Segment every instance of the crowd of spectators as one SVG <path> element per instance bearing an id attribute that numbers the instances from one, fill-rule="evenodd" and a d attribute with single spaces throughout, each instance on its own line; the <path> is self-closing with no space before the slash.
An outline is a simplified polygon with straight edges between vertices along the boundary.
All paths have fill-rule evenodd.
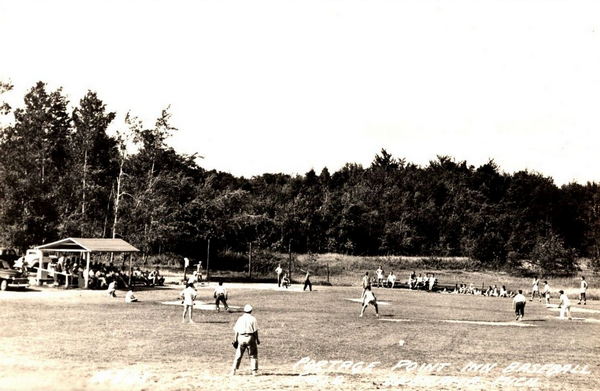
<path id="1" fill-rule="evenodd" d="M 432 291 L 436 287 L 438 280 L 434 273 L 425 273 L 424 277 L 420 272 L 418 275 L 413 271 L 409 276 L 407 283 L 409 289 L 416 289 L 427 290 Z"/>
<path id="2" fill-rule="evenodd" d="M 129 280 L 127 269 L 124 265 L 119 268 L 111 262 L 107 264 L 99 262 L 91 262 L 89 271 L 87 271 L 88 285 L 89 289 L 107 289 L 111 282 L 115 282 L 116 288 L 129 288 Z M 85 262 L 82 258 L 61 256 L 58 258 L 51 258 L 47 268 L 49 277 L 53 277 L 55 285 L 65 285 L 65 278 L 70 278 L 72 283 L 76 283 L 81 287 L 85 278 Z M 142 271 L 138 266 L 133 270 L 132 275 L 131 285 L 141 285 L 152 286 L 164 284 L 164 278 L 160 273 L 158 265 L 153 271 Z"/>

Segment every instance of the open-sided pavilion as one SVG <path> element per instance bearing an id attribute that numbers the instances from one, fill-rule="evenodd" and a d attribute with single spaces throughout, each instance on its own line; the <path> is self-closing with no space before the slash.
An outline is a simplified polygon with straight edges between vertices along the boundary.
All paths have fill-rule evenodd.
<path id="1" fill-rule="evenodd" d="M 90 264 L 90 257 L 92 253 L 122 253 L 129 254 L 139 252 L 139 250 L 127 242 L 122 239 L 94 238 L 68 238 L 35 247 L 43 252 L 56 253 L 79 253 L 86 261 L 86 267 L 84 275 L 85 287 L 88 288 Z M 42 269 L 39 267 L 38 272 Z"/>

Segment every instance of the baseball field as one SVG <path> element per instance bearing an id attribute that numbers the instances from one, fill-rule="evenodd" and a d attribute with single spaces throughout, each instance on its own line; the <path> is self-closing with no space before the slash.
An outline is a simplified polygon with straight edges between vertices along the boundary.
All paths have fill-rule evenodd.
<path id="1" fill-rule="evenodd" d="M 373 289 L 379 302 L 379 319 L 371 306 L 359 319 L 361 288 L 357 277 L 356 285 L 340 287 L 313 286 L 313 292 L 303 292 L 301 286 L 295 285 L 285 291 L 272 284 L 224 284 L 229 289 L 231 312 L 216 312 L 210 304 L 215 283 L 198 286 L 198 307 L 194 312 L 194 324 L 182 323 L 178 296 L 183 286 L 173 285 L 134 292 L 141 302 L 126 304 L 123 290 L 113 299 L 103 291 L 68 290 L 44 287 L 23 291 L 0 292 L 0 390 L 215 390 L 230 389 L 265 390 L 399 390 L 408 389 L 455 390 L 595 390 L 600 376 L 600 306 L 597 300 L 588 301 L 586 306 L 576 304 L 573 296 L 573 320 L 559 320 L 557 308 L 548 308 L 537 300 L 527 302 L 524 321 L 515 322 L 511 299 L 379 288 Z M 247 302 L 254 306 L 260 332 L 259 376 L 251 376 L 246 357 L 236 377 L 229 374 L 234 354 L 232 327 Z"/>

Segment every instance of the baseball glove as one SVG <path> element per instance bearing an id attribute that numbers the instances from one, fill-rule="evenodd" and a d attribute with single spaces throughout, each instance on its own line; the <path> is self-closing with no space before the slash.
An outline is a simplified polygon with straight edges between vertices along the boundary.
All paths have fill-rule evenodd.
<path id="1" fill-rule="evenodd" d="M 238 348 L 238 343 L 237 341 L 233 341 L 232 344 L 233 348 L 236 349 Z"/>

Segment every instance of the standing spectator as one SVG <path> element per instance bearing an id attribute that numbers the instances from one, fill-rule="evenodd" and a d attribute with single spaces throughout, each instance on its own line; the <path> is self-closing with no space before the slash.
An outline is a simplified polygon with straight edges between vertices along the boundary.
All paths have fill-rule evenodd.
<path id="1" fill-rule="evenodd" d="M 585 281 L 585 276 L 581 276 L 580 291 L 579 299 L 578 304 L 582 304 L 581 303 L 582 300 L 585 306 L 586 304 L 586 293 L 588 286 L 588 284 L 586 280 Z"/>
<path id="2" fill-rule="evenodd" d="M 220 312 L 220 303 L 222 302 L 224 306 L 225 311 L 229 311 L 228 303 L 227 305 L 228 294 L 227 290 L 223 287 L 223 281 L 219 281 L 218 285 L 215 289 L 213 296 L 215 299 L 215 303 L 217 311 L 218 312 Z"/>
<path id="3" fill-rule="evenodd" d="M 236 349 L 236 352 L 231 373 L 231 375 L 235 375 L 245 351 L 248 349 L 248 354 L 250 358 L 250 362 L 252 373 L 253 375 L 257 375 L 258 365 L 257 355 L 258 349 L 257 347 L 260 343 L 258 332 L 257 319 L 252 315 L 253 307 L 249 304 L 244 305 L 244 313 L 237 321 L 233 329 L 235 333 L 235 337 L 233 345 Z"/>
<path id="4" fill-rule="evenodd" d="M 283 269 L 282 269 L 280 264 L 278 264 L 277 269 L 276 267 L 275 271 L 277 275 L 278 287 L 281 287 L 281 285 Z"/>
<path id="5" fill-rule="evenodd" d="M 516 320 L 518 321 L 522 320 L 522 319 L 524 315 L 524 310 L 526 302 L 526 297 L 522 294 L 522 290 L 518 290 L 518 293 L 513 299 L 514 306 L 515 310 Z"/>
<path id="6" fill-rule="evenodd" d="M 194 287 L 193 283 L 188 283 L 186 287 L 180 294 L 183 299 L 182 303 L 184 306 L 182 318 L 182 323 L 185 323 L 186 319 L 187 314 L 189 318 L 189 323 L 194 323 L 193 318 L 192 320 L 193 315 L 193 311 L 194 301 L 196 298 L 196 291 Z"/>
<path id="7" fill-rule="evenodd" d="M 560 310 L 560 319 L 565 319 L 565 315 L 567 315 L 568 319 L 571 320 L 572 319 L 571 315 L 571 311 L 570 309 L 571 305 L 570 301 L 568 297 L 564 292 L 565 291 L 561 290 L 559 291 L 560 295 L 559 301 L 560 300 L 559 306 Z"/>
<path id="8" fill-rule="evenodd" d="M 377 286 L 380 287 L 383 285 L 384 281 L 384 271 L 380 265 L 376 271 Z"/>
<path id="9" fill-rule="evenodd" d="M 377 301 L 375 296 L 371 290 L 371 287 L 368 287 L 365 292 L 364 296 L 363 297 L 363 301 L 361 311 L 359 317 L 363 317 L 364 312 L 365 310 L 368 306 L 370 304 L 374 306 L 376 313 L 376 317 L 379 317 Z"/>
<path id="10" fill-rule="evenodd" d="M 551 298 L 550 291 L 550 287 L 547 281 L 544 281 L 544 285 L 543 290 L 542 292 L 545 299 L 545 304 L 548 306 L 550 303 L 550 296 Z"/>

